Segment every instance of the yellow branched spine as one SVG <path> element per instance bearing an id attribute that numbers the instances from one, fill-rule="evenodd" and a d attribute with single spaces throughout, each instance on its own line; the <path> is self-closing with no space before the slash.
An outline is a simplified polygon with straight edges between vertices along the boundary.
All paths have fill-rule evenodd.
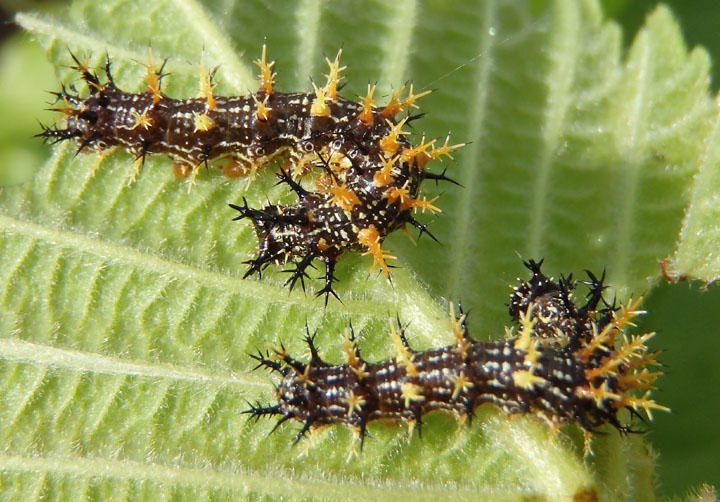
<path id="1" fill-rule="evenodd" d="M 267 64 L 266 57 L 266 45 L 263 43 L 262 50 L 262 54 L 260 59 L 253 62 L 259 67 L 260 71 L 258 76 L 259 82 L 259 90 L 269 95 L 273 93 L 273 86 L 275 82 L 276 73 L 272 72 L 272 69 L 275 64 L 275 60 Z"/>
<path id="2" fill-rule="evenodd" d="M 373 262 L 370 269 L 372 271 L 378 264 L 388 278 L 390 277 L 389 268 L 385 260 L 397 258 L 396 257 L 386 253 L 386 251 L 381 248 L 381 240 L 380 235 L 375 227 L 371 225 L 372 226 L 362 229 L 358 234 L 358 239 L 359 243 L 366 247 L 369 251 L 364 252 L 363 255 L 371 255 L 373 258 Z"/>

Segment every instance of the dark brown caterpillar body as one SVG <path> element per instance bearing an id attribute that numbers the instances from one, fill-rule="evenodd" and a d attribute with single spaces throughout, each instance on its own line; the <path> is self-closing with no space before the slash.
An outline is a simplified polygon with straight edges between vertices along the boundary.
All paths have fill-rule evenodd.
<path id="1" fill-rule="evenodd" d="M 247 276 L 271 264 L 296 263 L 287 282 L 292 289 L 299 279 L 304 287 L 305 270 L 315 258 L 325 263 L 325 286 L 318 294 L 331 295 L 335 262 L 345 250 L 358 250 L 373 256 L 373 267 L 378 264 L 389 278 L 389 269 L 385 260 L 392 257 L 380 247 L 387 234 L 408 224 L 425 233 L 428 229 L 411 216 L 415 210 L 439 211 L 432 202 L 418 196 L 423 179 L 450 180 L 443 175 L 424 171 L 427 162 L 448 155 L 462 144 L 435 146 L 432 140 L 413 147 L 402 128 L 412 117 L 395 120 L 398 113 L 417 106 L 416 101 L 428 92 L 413 94 L 412 85 L 406 98 L 401 98 L 402 89 L 383 107 L 374 107 L 374 85 L 360 103 L 341 98 L 337 93 L 341 70 L 338 57 L 329 63 L 327 83 L 313 93 L 282 93 L 274 90 L 273 62 L 266 63 L 264 46 L 262 58 L 255 63 L 260 67 L 260 87 L 255 94 L 233 97 L 213 96 L 212 73 L 202 76 L 200 97 L 182 100 L 168 98 L 160 92 L 161 70 L 148 63 L 148 91 L 138 94 L 126 93 L 115 86 L 107 62 L 105 83 L 73 57 L 91 93 L 83 99 L 64 90 L 55 95 L 66 104 L 57 110 L 67 116 L 64 128 L 46 128 L 39 136 L 54 142 L 76 139 L 79 151 L 89 148 L 101 150 L 116 146 L 126 149 L 137 158 L 136 172 L 148 154 L 165 154 L 174 159 L 176 175 L 196 177 L 199 166 L 215 160 L 224 160 L 223 172 L 230 177 L 253 177 L 259 168 L 274 161 L 282 162 L 279 176 L 299 197 L 297 204 L 286 206 L 268 205 L 259 209 L 230 204 L 253 223 L 260 242 L 258 256 L 250 261 Z M 314 170 L 313 188 L 301 186 L 298 181 Z"/>
<path id="2" fill-rule="evenodd" d="M 623 330 L 637 313 L 638 300 L 616 309 L 610 307 L 600 315 L 590 310 L 603 284 L 592 285 L 590 300 L 574 322 L 550 323 L 553 327 L 572 326 L 567 332 L 551 331 L 537 314 L 543 310 L 535 300 L 546 301 L 532 285 L 524 282 L 528 307 L 516 317 L 520 327 L 506 341 L 476 342 L 468 335 L 464 315 L 452 319 L 455 344 L 419 353 L 409 347 L 402 331 L 392 330 L 391 337 L 398 353 L 394 359 L 377 363 L 368 363 L 361 358 L 352 336 L 346 338 L 346 364 L 331 365 L 321 360 L 311 338 L 307 337 L 311 353 L 310 363 L 303 363 L 289 356 L 283 348 L 275 350 L 275 355 L 261 354 L 253 356 L 260 364 L 283 375 L 277 390 L 278 403 L 271 406 L 254 406 L 245 412 L 254 416 L 279 415 L 281 423 L 292 418 L 303 423 L 298 439 L 312 427 L 338 423 L 356 427 L 363 438 L 368 421 L 381 419 L 408 421 L 419 428 L 424 414 L 441 409 L 470 418 L 477 407 L 490 402 L 507 414 L 531 413 L 556 426 L 574 422 L 589 433 L 607 422 L 624 433 L 631 430 L 618 419 L 618 410 L 626 408 L 637 414 L 638 410 L 667 409 L 648 398 L 653 382 L 662 372 L 647 369 L 658 363 L 644 344 L 653 334 L 626 337 Z M 529 262 L 535 281 L 542 274 L 537 263 Z M 563 286 L 542 275 L 557 291 L 564 291 Z M 573 284 L 568 278 L 565 286 Z"/>

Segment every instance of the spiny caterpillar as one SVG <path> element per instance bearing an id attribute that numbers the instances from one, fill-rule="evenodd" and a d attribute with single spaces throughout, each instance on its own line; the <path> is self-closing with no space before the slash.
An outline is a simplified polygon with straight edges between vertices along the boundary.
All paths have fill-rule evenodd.
<path id="1" fill-rule="evenodd" d="M 590 273 L 590 292 L 586 303 L 578 308 L 573 301 L 574 283 L 570 277 L 555 281 L 541 273 L 540 264 L 532 261 L 525 264 L 534 272 L 532 279 L 516 288 L 511 298 L 510 311 L 518 326 L 509 330 L 505 341 L 476 342 L 468 334 L 465 314 L 455 316 L 451 306 L 451 321 L 455 340 L 452 345 L 426 351 L 415 351 L 408 345 L 403 329 L 391 329 L 390 337 L 398 353 L 394 359 L 371 364 L 361 358 L 353 334 L 346 334 L 344 343 L 346 364 L 332 366 L 321 359 L 311 337 L 305 336 L 312 356 L 307 364 L 292 358 L 282 346 L 271 353 L 252 355 L 258 364 L 280 374 L 282 379 L 275 392 L 279 403 L 270 406 L 252 405 L 245 413 L 257 418 L 267 415 L 279 415 L 279 424 L 291 419 L 302 422 L 297 441 L 312 428 L 339 423 L 353 427 L 363 441 L 368 422 L 385 419 L 407 422 L 420 433 L 423 415 L 436 410 L 442 410 L 471 419 L 476 408 L 487 403 L 494 404 L 507 414 L 530 413 L 545 420 L 554 428 L 573 422 L 589 433 L 607 422 L 623 433 L 632 432 L 630 427 L 621 424 L 618 414 L 624 407 L 636 416 L 642 409 L 649 416 L 652 409 L 668 410 L 649 398 L 649 393 L 661 371 L 650 371 L 649 367 L 658 366 L 655 352 L 649 352 L 645 344 L 654 333 L 626 336 L 625 329 L 638 313 L 639 298 L 618 308 L 602 300 L 603 282 Z M 595 309 L 602 301 L 603 309 Z"/>
<path id="2" fill-rule="evenodd" d="M 374 106 L 374 86 L 370 86 L 361 104 L 345 100 L 336 95 L 340 79 L 339 53 L 333 62 L 328 60 L 329 70 L 325 86 L 310 94 L 278 95 L 287 102 L 284 106 L 292 110 L 295 126 L 284 132 L 294 144 L 303 145 L 304 156 L 296 161 L 292 166 L 311 164 L 321 168 L 320 175 L 315 179 L 313 191 L 307 190 L 294 181 L 293 171 L 288 173 L 281 169 L 279 179 L 293 190 L 299 199 L 296 204 L 283 206 L 270 204 L 260 209 L 250 208 L 244 199 L 242 206 L 232 205 L 241 214 L 235 219 L 250 218 L 255 228 L 260 243 L 257 257 L 247 262 L 250 266 L 244 277 L 256 272 L 260 275 L 270 263 L 281 264 L 293 261 L 295 269 L 287 270 L 291 275 L 286 282 L 291 290 L 299 279 L 303 287 L 307 267 L 316 259 L 323 260 L 325 286 L 316 295 L 325 295 L 325 305 L 331 294 L 338 298 L 332 287 L 335 263 L 346 250 L 356 250 L 372 256 L 371 270 L 378 265 L 389 279 L 389 268 L 385 260 L 393 257 L 380 247 L 387 235 L 409 223 L 434 239 L 425 226 L 413 218 L 412 211 L 419 210 L 440 211 L 431 201 L 417 196 L 423 179 L 448 180 L 443 174 L 434 174 L 423 170 L 427 162 L 445 156 L 463 145 L 449 145 L 447 138 L 442 146 L 435 147 L 434 140 L 412 147 L 402 128 L 412 117 L 395 120 L 397 114 L 411 107 L 417 108 L 416 100 L 427 93 L 414 94 L 411 85 L 407 98 L 400 99 L 402 89 L 394 94 L 388 104 L 380 109 Z M 261 91 L 272 78 L 264 54 L 259 62 Z M 277 95 L 268 89 L 269 96 Z"/>
<path id="3" fill-rule="evenodd" d="M 253 176 L 262 165 L 281 160 L 279 178 L 299 196 L 297 204 L 284 206 L 270 204 L 260 209 L 251 208 L 243 198 L 243 205 L 229 205 L 253 223 L 260 242 L 257 257 L 245 263 L 251 265 L 245 276 L 260 272 L 271 263 L 282 264 L 295 261 L 286 284 L 292 289 L 299 279 L 304 288 L 305 270 L 315 258 L 325 262 L 325 286 L 317 295 L 336 295 L 332 288 L 334 265 L 344 251 L 353 249 L 373 256 L 371 270 L 378 265 L 389 279 L 388 259 L 393 257 L 380 246 L 388 234 L 409 224 L 434 238 L 411 214 L 417 210 L 436 212 L 435 200 L 417 197 L 423 179 L 452 181 L 443 174 L 434 174 L 423 170 L 429 161 L 449 156 L 464 144 L 450 145 L 448 139 L 439 147 L 434 139 L 412 146 L 403 127 L 420 115 L 395 119 L 398 114 L 417 107 L 417 100 L 431 91 L 415 94 L 411 84 L 407 96 L 402 98 L 404 86 L 393 94 L 386 106 L 375 107 L 375 85 L 368 86 L 367 94 L 357 103 L 338 96 L 341 79 L 340 53 L 329 64 L 326 84 L 310 93 L 285 93 L 274 90 L 276 74 L 263 46 L 261 59 L 254 61 L 260 69 L 258 91 L 246 96 L 230 97 L 214 96 L 213 71 L 202 75 L 199 98 L 180 100 L 168 98 L 161 93 L 163 70 L 148 62 L 147 91 L 136 95 L 116 88 L 106 59 L 104 83 L 73 55 L 76 69 L 87 84 L 90 94 L 83 99 L 63 89 L 54 95 L 65 105 L 54 109 L 66 115 L 65 128 L 45 128 L 38 136 L 54 142 L 76 139 L 79 152 L 89 147 L 102 150 L 118 145 L 136 156 L 136 174 L 148 153 L 167 154 L 175 160 L 175 175 L 195 177 L 200 166 L 214 160 L 227 160 L 222 170 L 228 177 Z M 312 189 L 301 186 L 297 181 L 315 169 Z"/>

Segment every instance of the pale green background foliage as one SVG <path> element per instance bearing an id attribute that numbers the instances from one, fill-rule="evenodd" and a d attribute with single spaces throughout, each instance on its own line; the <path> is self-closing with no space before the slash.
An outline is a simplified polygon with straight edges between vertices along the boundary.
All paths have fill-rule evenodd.
<path id="1" fill-rule="evenodd" d="M 353 435 L 337 426 L 291 449 L 295 427 L 289 423 L 267 438 L 273 422 L 245 423 L 245 400 L 272 399 L 272 378 L 252 368 L 247 352 L 282 341 L 299 354 L 304 323 L 319 331 L 317 341 L 328 360 L 340 362 L 340 334 L 349 321 L 362 333 L 360 347 L 369 361 L 388 357 L 387 322 L 397 314 L 410 325 L 411 344 L 421 349 L 450 342 L 446 301 L 461 299 L 472 311 L 470 325 L 475 338 L 499 338 L 504 332 L 508 286 L 523 270 L 519 258 L 546 258 L 549 273 L 606 269 L 619 298 L 647 292 L 659 279 L 658 260 L 669 255 L 672 273 L 709 281 L 719 274 L 718 109 L 708 90 L 709 57 L 700 49 L 688 52 L 669 10 L 657 9 L 624 54 L 620 28 L 604 19 L 596 2 L 366 2 L 361 10 L 351 1 L 247 4 L 233 0 L 140 2 L 79 0 L 52 13 L 21 13 L 16 20 L 46 51 L 61 80 L 75 83 L 67 48 L 99 65 L 106 51 L 111 55 L 117 83 L 125 90 L 141 91 L 148 45 L 157 59 L 168 57 L 167 94 L 179 98 L 196 94 L 198 63 L 220 65 L 218 94 L 244 93 L 255 88 L 253 61 L 266 38 L 282 91 L 309 89 L 309 76 L 320 82 L 324 58 L 343 48 L 348 71 L 344 96 L 361 95 L 370 81 L 385 95 L 411 78 L 417 89 L 437 88 L 422 104 L 427 116 L 415 123 L 415 140 L 425 135 L 471 142 L 446 167 L 465 187 L 425 185 L 428 195 L 440 193 L 443 215 L 421 217 L 444 244 L 422 239 L 416 248 L 401 235 L 392 235 L 385 246 L 400 258 L 392 286 L 368 269 L 368 257 L 348 256 L 339 266 L 341 304 L 332 300 L 326 311 L 312 295 L 283 289 L 284 274 L 272 270 L 262 281 L 240 279 L 257 243 L 249 224 L 232 222 L 227 202 L 293 200 L 267 170 L 247 192 L 242 181 L 223 179 L 216 169 L 203 170 L 192 193 L 172 176 L 169 159 L 149 158 L 136 184 L 126 186 L 133 162 L 127 154 L 116 153 L 99 162 L 94 155 L 73 156 L 73 145 L 2 152 L 5 166 L 27 165 L 44 153 L 50 158 L 35 170 L 2 169 L 7 187 L 0 192 L 0 285 L 0 393 L 1 478 L 4 494 L 32 498 L 231 499 L 242 495 L 255 497 L 379 499 L 393 497 L 473 499 L 483 495 L 514 500 L 531 494 L 556 499 L 594 488 L 605 499 L 653 500 L 652 456 L 640 437 L 596 436 L 593 456 L 583 459 L 577 429 L 552 437 L 545 426 L 525 417 L 508 420 L 485 407 L 469 429 L 442 415 L 428 415 L 423 440 L 408 441 L 401 429 L 372 424 L 364 452 L 348 461 Z M 13 103 L 26 115 L 42 116 L 36 100 Z M 2 63 L 23 70 L 22 54 Z M 5 76 L 2 84 L 24 87 Z"/>

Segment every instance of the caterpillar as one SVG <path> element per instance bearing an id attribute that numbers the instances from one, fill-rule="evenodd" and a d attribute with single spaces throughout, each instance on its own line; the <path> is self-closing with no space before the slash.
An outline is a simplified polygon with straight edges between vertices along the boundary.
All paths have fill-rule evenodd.
<path id="1" fill-rule="evenodd" d="M 243 412 L 253 417 L 280 416 L 277 426 L 290 419 L 303 423 L 295 442 L 312 428 L 335 424 L 347 425 L 357 430 L 362 443 L 368 422 L 379 420 L 407 422 L 421 434 L 422 416 L 433 411 L 442 410 L 471 420 L 475 409 L 483 404 L 493 404 L 507 414 L 529 413 L 545 420 L 554 428 L 574 422 L 588 433 L 607 423 L 624 433 L 632 432 L 631 426 L 621 424 L 618 414 L 624 407 L 639 417 L 641 409 L 649 416 L 652 409 L 669 410 L 649 398 L 649 393 L 661 371 L 650 371 L 651 366 L 658 366 L 655 352 L 649 352 L 646 343 L 654 333 L 626 336 L 626 327 L 631 325 L 641 299 L 631 300 L 619 307 L 606 304 L 602 298 L 603 281 L 589 272 L 590 291 L 585 305 L 576 306 L 573 300 L 574 282 L 570 276 L 556 281 L 540 271 L 541 263 L 530 261 L 525 264 L 534 273 L 530 281 L 523 281 L 511 294 L 510 313 L 518 325 L 509 330 L 506 340 L 481 342 L 469 337 L 465 314 L 455 315 L 451 306 L 451 322 L 455 340 L 451 345 L 426 351 L 416 351 L 409 346 L 403 328 L 391 328 L 390 337 L 397 351 L 395 358 L 377 363 L 366 362 L 361 357 L 352 330 L 345 334 L 344 346 L 346 363 L 333 366 L 321 359 L 311 337 L 306 336 L 311 356 L 307 364 L 291 357 L 283 347 L 251 355 L 259 364 L 282 376 L 276 391 L 277 404 L 265 406 L 257 402 Z"/>
<path id="2" fill-rule="evenodd" d="M 347 249 L 372 255 L 371 270 L 378 266 L 389 279 L 387 259 L 394 258 L 380 246 L 388 234 L 409 224 L 436 239 L 412 214 L 415 210 L 439 212 L 432 199 L 418 197 L 422 180 L 451 181 L 443 172 L 439 174 L 425 171 L 427 162 L 448 156 L 464 144 L 449 145 L 449 137 L 438 147 L 435 139 L 412 146 L 403 127 L 420 115 L 396 119 L 397 114 L 418 108 L 417 101 L 431 91 L 415 93 L 411 84 L 404 99 L 405 86 L 393 94 L 386 106 L 375 107 L 375 85 L 371 85 L 359 103 L 338 96 L 341 80 L 340 51 L 333 61 L 326 60 L 329 67 L 326 84 L 310 93 L 286 93 L 275 91 L 274 61 L 268 62 L 264 44 L 261 58 L 254 63 L 260 68 L 258 91 L 246 96 L 214 96 L 214 71 L 202 73 L 198 98 L 180 100 L 168 98 L 161 91 L 164 63 L 157 69 L 150 59 L 147 65 L 147 90 L 137 95 L 120 90 L 113 81 L 108 57 L 105 66 L 106 79 L 104 83 L 71 53 L 74 66 L 88 86 L 89 95 L 83 99 L 64 88 L 53 95 L 64 104 L 54 109 L 66 116 L 64 127 L 44 127 L 38 136 L 53 143 L 75 139 L 78 153 L 89 147 L 100 151 L 113 147 L 123 147 L 137 158 L 133 181 L 148 154 L 165 154 L 173 158 L 176 176 L 190 176 L 193 182 L 201 166 L 216 160 L 227 161 L 221 168 L 225 176 L 253 178 L 260 167 L 277 161 L 281 163 L 278 177 L 297 194 L 298 203 L 284 206 L 271 204 L 252 209 L 244 198 L 242 205 L 229 204 L 241 214 L 236 219 L 249 218 L 259 239 L 258 256 L 244 263 L 249 265 L 245 278 L 273 264 L 295 263 L 286 284 L 292 289 L 299 280 L 304 289 L 305 270 L 315 258 L 325 262 L 325 286 L 317 295 L 337 296 L 332 287 L 335 263 Z M 302 187 L 298 181 L 312 171 L 317 172 L 311 187 Z"/>

